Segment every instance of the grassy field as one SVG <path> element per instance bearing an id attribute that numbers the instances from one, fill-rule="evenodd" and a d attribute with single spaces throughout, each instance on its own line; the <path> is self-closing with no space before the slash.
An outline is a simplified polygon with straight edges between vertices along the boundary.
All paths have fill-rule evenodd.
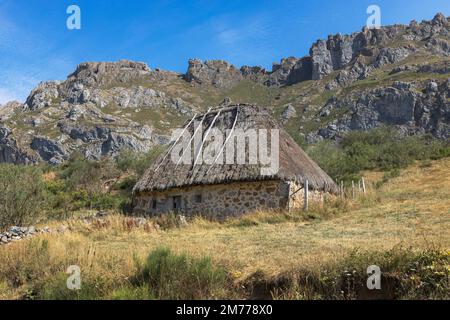
<path id="1" fill-rule="evenodd" d="M 335 266 L 343 266 L 342 261 L 360 251 L 368 263 L 381 264 L 386 252 L 400 251 L 413 254 L 417 252 L 437 252 L 441 263 L 438 267 L 441 276 L 450 272 L 450 158 L 425 163 L 418 163 L 401 171 L 399 176 L 388 180 L 378 188 L 373 186 L 383 178 L 383 173 L 368 172 L 364 175 L 370 187 L 367 196 L 344 201 L 336 201 L 323 208 L 314 208 L 308 212 L 276 213 L 262 212 L 221 223 L 195 218 L 182 227 L 164 228 L 164 221 L 159 221 L 159 228 L 153 220 L 148 220 L 144 225 L 138 226 L 129 218 L 119 215 L 112 215 L 105 219 L 88 222 L 78 219 L 64 221 L 70 230 L 63 234 L 48 234 L 0 247 L 0 299 L 41 298 L 101 298 L 142 298 L 140 286 L 134 291 L 128 288 L 144 260 L 152 250 L 163 247 L 168 248 L 175 254 L 186 254 L 194 259 L 209 256 L 213 264 L 225 269 L 231 285 L 240 285 L 259 275 L 267 279 L 275 279 L 281 275 L 301 269 L 320 273 Z M 74 295 L 65 293 L 66 267 L 74 264 L 81 267 L 83 283 L 89 288 Z M 206 298 L 224 297 L 229 298 L 241 298 L 247 296 L 237 289 L 226 292 L 210 294 Z M 315 298 L 313 295 L 297 294 L 291 289 L 288 294 L 280 293 L 278 298 Z M 444 292 L 436 297 L 449 297 L 448 287 L 442 288 Z"/>

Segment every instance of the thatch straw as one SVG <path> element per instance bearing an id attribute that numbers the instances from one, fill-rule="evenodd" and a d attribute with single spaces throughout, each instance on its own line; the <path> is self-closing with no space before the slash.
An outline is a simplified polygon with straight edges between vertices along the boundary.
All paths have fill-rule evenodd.
<path id="1" fill-rule="evenodd" d="M 255 106 L 239 104 L 235 104 L 213 109 L 206 115 L 200 115 L 195 119 L 199 121 L 203 120 L 203 128 L 202 137 L 210 129 L 211 125 L 225 133 L 227 129 L 231 129 L 235 123 L 235 128 L 244 130 L 253 129 L 279 129 L 279 171 L 272 175 L 261 175 L 261 164 L 194 164 L 197 156 L 192 154 L 192 164 L 188 165 L 180 163 L 178 165 L 172 161 L 171 157 L 159 157 L 138 182 L 133 189 L 133 193 L 158 190 L 159 191 L 175 188 L 198 185 L 219 184 L 248 181 L 275 180 L 294 181 L 301 185 L 307 180 L 313 189 L 336 193 L 338 188 L 332 179 L 313 161 L 307 155 L 289 135 L 286 131 L 284 131 L 272 117 L 266 109 Z M 194 125 L 192 122 L 186 130 L 192 134 L 194 133 Z M 220 110 L 220 116 L 217 115 Z"/>

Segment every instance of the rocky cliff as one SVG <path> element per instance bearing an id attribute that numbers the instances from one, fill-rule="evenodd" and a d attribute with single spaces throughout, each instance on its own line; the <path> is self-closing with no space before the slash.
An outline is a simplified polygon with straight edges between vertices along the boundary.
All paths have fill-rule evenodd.
<path id="1" fill-rule="evenodd" d="M 238 68 L 225 61 L 217 60 L 203 61 L 191 58 L 185 75 L 149 67 L 144 63 L 124 60 L 116 62 L 89 62 L 80 64 L 64 81 L 43 82 L 34 89 L 24 103 L 12 102 L 0 107 L 0 162 L 27 163 L 42 161 L 59 164 L 76 151 L 91 159 L 114 156 L 125 148 L 144 153 L 157 144 L 167 144 L 172 129 L 180 125 L 194 114 L 226 99 L 236 102 L 257 103 L 271 108 L 291 134 L 312 143 L 325 139 L 338 139 L 346 132 L 353 130 L 367 130 L 383 125 L 396 126 L 406 134 L 429 133 L 440 139 L 450 139 L 450 19 L 438 14 L 430 21 L 412 22 L 408 25 L 387 26 L 377 30 L 366 29 L 349 35 L 333 35 L 312 45 L 308 56 L 284 58 L 269 71 L 257 66 L 245 66 Z"/>
<path id="2" fill-rule="evenodd" d="M 24 104 L 11 103 L 3 107 L 0 114 L 0 161 L 4 162 L 27 163 L 42 160 L 51 163 L 60 163 L 69 157 L 72 152 L 76 151 L 80 152 L 90 159 L 98 159 L 103 156 L 114 156 L 123 149 L 127 148 L 137 152 L 146 152 L 156 144 L 162 144 L 168 141 L 167 132 L 155 129 L 154 119 L 163 112 L 179 118 L 192 113 L 194 108 L 181 98 L 168 95 L 140 83 L 151 77 L 152 72 L 146 64 L 124 60 L 114 63 L 81 63 L 65 82 L 54 81 L 41 83 L 32 91 Z"/>
<path id="3" fill-rule="evenodd" d="M 406 134 L 429 133 L 441 139 L 450 139 L 450 79 L 438 83 L 434 81 L 416 82 L 404 82 L 396 81 L 390 86 L 353 92 L 341 98 L 330 99 L 318 112 L 318 117 L 328 117 L 334 112 L 338 112 L 341 116 L 331 117 L 330 121 L 316 132 L 307 134 L 307 141 L 313 143 L 323 139 L 336 139 L 341 137 L 343 133 L 354 130 L 369 130 L 384 125 L 393 125 L 398 127 Z"/>

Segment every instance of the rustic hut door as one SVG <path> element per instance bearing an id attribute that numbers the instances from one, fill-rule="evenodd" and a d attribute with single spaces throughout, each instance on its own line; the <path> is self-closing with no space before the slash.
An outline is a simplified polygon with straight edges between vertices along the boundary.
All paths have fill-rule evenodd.
<path id="1" fill-rule="evenodd" d="M 177 212 L 181 210 L 181 196 L 174 196 L 173 199 L 173 209 L 176 213 Z"/>

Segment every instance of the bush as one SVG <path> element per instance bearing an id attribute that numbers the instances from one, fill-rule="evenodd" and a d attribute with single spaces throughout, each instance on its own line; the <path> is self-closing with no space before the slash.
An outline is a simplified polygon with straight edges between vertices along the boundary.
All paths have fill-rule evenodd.
<path id="1" fill-rule="evenodd" d="M 88 160 L 78 154 L 74 154 L 65 165 L 64 164 L 60 172 L 59 177 L 65 180 L 67 185 L 70 190 L 86 190 L 89 195 L 91 196 L 101 190 L 105 181 L 118 177 L 119 173 L 114 164 L 114 162 L 108 159 L 104 159 L 100 161 L 96 161 Z"/>
<path id="2" fill-rule="evenodd" d="M 154 159 L 164 148 L 157 147 L 145 155 L 128 151 L 124 151 L 114 160 L 106 158 L 98 161 L 88 160 L 78 153 L 72 154 L 68 161 L 58 166 L 43 165 L 42 167 L 47 177 L 44 182 L 45 195 L 48 206 L 51 210 L 47 213 L 48 218 L 68 218 L 72 212 L 82 209 L 95 209 L 102 210 L 117 209 L 126 212 L 130 212 L 130 203 L 126 201 L 131 198 L 131 192 L 138 178 Z"/>
<path id="3" fill-rule="evenodd" d="M 309 156 L 324 170 L 333 178 L 337 180 L 345 180 L 348 176 L 357 172 L 359 168 L 352 168 L 352 163 L 347 161 L 345 152 L 338 144 L 327 140 L 325 140 L 313 146 L 312 146 L 307 149 Z"/>
<path id="4" fill-rule="evenodd" d="M 115 189 L 117 190 L 128 191 L 130 194 L 134 186 L 137 182 L 137 178 L 134 176 L 130 176 L 125 178 L 124 179 L 115 185 L 114 186 Z"/>
<path id="5" fill-rule="evenodd" d="M 184 254 L 180 255 L 173 254 L 169 249 L 164 248 L 160 248 L 153 251 L 148 257 L 143 266 L 138 266 L 139 270 L 134 282 L 138 288 L 146 284 L 150 290 L 150 295 L 159 299 L 212 299 L 224 297 L 226 291 L 229 286 L 227 282 L 227 276 L 224 269 L 213 266 L 210 257 L 198 258 L 191 258 Z"/>
<path id="6" fill-rule="evenodd" d="M 148 168 L 152 163 L 166 148 L 162 146 L 157 146 L 146 153 L 137 153 L 130 150 L 123 150 L 116 159 L 116 163 L 119 170 L 123 172 L 132 172 L 138 176 L 141 176 Z"/>
<path id="7" fill-rule="evenodd" d="M 0 229 L 12 225 L 24 225 L 30 223 L 34 223 L 36 219 L 42 215 L 45 209 L 44 185 L 42 179 L 42 172 L 38 167 L 6 164 L 0 164 Z"/>
<path id="8" fill-rule="evenodd" d="M 438 140 L 428 135 L 423 135 L 405 136 L 395 129 L 386 127 L 381 127 L 368 131 L 353 131 L 344 136 L 340 142 L 334 142 L 325 140 L 311 147 L 307 150 L 312 159 L 316 161 L 333 179 L 346 181 L 357 180 L 361 171 L 375 169 L 386 171 L 403 168 L 411 164 L 416 160 L 439 159 L 450 155 L 450 146 L 448 142 Z"/>
<path id="9" fill-rule="evenodd" d="M 407 248 L 397 247 L 387 251 L 369 251 L 355 250 L 338 261 L 324 266 L 317 270 L 308 270 L 302 269 L 282 275 L 278 282 L 282 282 L 288 285 L 273 291 L 276 299 L 391 299 L 446 299 L 450 298 L 449 270 L 450 254 L 433 248 L 421 251 L 413 251 Z M 367 268 L 372 265 L 380 267 L 381 273 L 381 290 L 367 290 L 366 284 L 368 279 Z"/>
<path id="10" fill-rule="evenodd" d="M 112 209 L 119 208 L 123 200 L 120 196 L 116 195 L 101 193 L 96 193 L 92 195 L 93 196 L 89 199 L 90 207 L 90 208 L 100 210 L 107 210 Z"/>
<path id="11" fill-rule="evenodd" d="M 38 291 L 37 297 L 28 297 L 32 299 L 38 298 L 40 300 L 97 300 L 101 298 L 101 288 L 105 287 L 105 285 L 101 279 L 98 279 L 94 281 L 82 278 L 82 284 L 80 290 L 71 290 L 67 288 L 67 282 L 68 274 L 64 273 L 57 273 L 54 277 L 46 279 L 48 282 L 44 283 L 42 287 Z"/>

